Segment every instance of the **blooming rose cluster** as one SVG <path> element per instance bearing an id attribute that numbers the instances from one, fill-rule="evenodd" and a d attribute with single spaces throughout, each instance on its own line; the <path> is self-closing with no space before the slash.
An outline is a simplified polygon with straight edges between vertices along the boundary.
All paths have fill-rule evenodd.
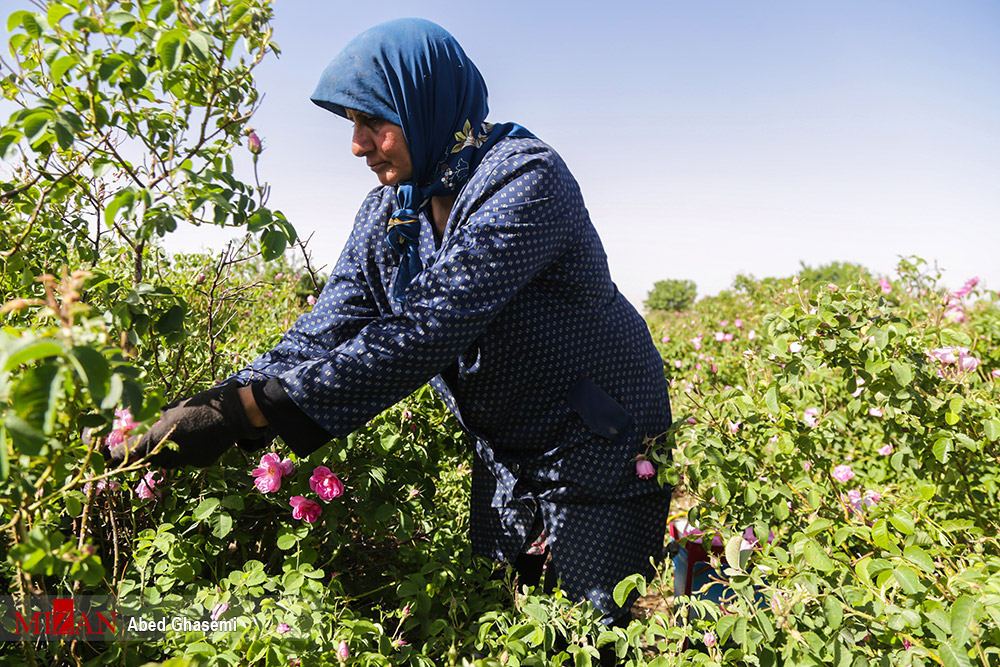
<path id="1" fill-rule="evenodd" d="M 928 356 L 942 364 L 948 366 L 954 365 L 959 370 L 965 372 L 971 372 L 976 370 L 980 363 L 980 359 L 970 354 L 967 347 L 953 346 L 934 349 L 928 352 Z M 944 373 L 940 368 L 938 374 L 943 377 Z"/>
<path id="2" fill-rule="evenodd" d="M 267 453 L 262 456 L 258 467 L 251 472 L 256 486 L 263 493 L 270 493 L 280 489 L 282 478 L 295 474 L 297 468 L 289 458 L 282 460 L 275 453 Z M 322 501 L 328 502 L 344 494 L 344 484 L 327 466 L 317 466 L 309 480 L 310 487 Z M 291 496 L 289 503 L 292 508 L 292 517 L 310 523 L 316 522 L 322 513 L 322 505 L 301 495 Z"/>
<path id="3" fill-rule="evenodd" d="M 263 493 L 268 493 L 280 490 L 282 478 L 294 474 L 296 470 L 293 462 L 287 458 L 281 460 L 276 453 L 267 453 L 262 456 L 258 467 L 251 472 L 256 487 Z"/>
<path id="4" fill-rule="evenodd" d="M 951 294 L 945 307 L 944 317 L 953 323 L 961 323 L 966 321 L 966 317 L 962 300 L 966 296 L 975 288 L 979 281 L 979 277 L 973 277 L 966 282 L 963 286 Z"/>

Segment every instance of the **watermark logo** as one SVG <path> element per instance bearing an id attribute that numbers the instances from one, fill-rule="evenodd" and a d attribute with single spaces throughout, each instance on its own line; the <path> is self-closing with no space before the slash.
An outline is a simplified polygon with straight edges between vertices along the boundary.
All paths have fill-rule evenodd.
<path id="1" fill-rule="evenodd" d="M 205 632 L 241 632 L 255 623 L 255 614 L 264 598 L 210 603 L 192 598 L 176 598 L 154 602 L 138 599 L 129 600 L 98 596 L 53 597 L 47 596 L 30 596 L 22 602 L 10 596 L 0 596 L 0 641 L 58 641 L 78 639 L 89 641 L 160 640 L 173 633 Z"/>
<path id="2" fill-rule="evenodd" d="M 4 612 L 0 617 L 0 640 L 21 640 L 77 638 L 93 640 L 115 635 L 118 631 L 118 612 L 107 598 L 86 597 L 79 600 L 83 603 L 79 607 L 75 598 L 51 598 L 37 596 L 27 599 L 25 606 L 20 605 L 11 597 L 0 599 L 0 611 Z"/>

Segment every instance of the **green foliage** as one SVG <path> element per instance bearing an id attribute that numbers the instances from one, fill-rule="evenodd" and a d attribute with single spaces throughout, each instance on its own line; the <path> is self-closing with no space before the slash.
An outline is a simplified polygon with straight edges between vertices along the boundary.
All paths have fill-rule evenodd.
<path id="1" fill-rule="evenodd" d="M 801 269 L 796 276 L 804 287 L 808 289 L 819 287 L 824 287 L 829 284 L 844 286 L 870 278 L 870 274 L 866 268 L 860 265 L 846 262 L 833 262 L 814 268 L 800 262 Z"/>
<path id="2" fill-rule="evenodd" d="M 899 279 L 883 287 L 863 278 L 838 286 L 829 272 L 810 287 L 802 277 L 746 282 L 741 292 L 699 302 L 690 312 L 662 320 L 655 330 L 674 389 L 676 451 L 653 453 L 663 468 L 675 468 L 693 502 L 687 518 L 734 549 L 719 566 L 732 580 L 735 597 L 724 605 L 727 613 L 702 625 L 722 640 L 715 658 L 723 664 L 808 664 L 813 661 L 849 664 L 964 664 L 995 661 L 1000 645 L 999 617 L 987 611 L 1000 602 L 1000 562 L 997 449 L 1000 310 L 995 293 L 973 302 L 973 294 L 944 296 L 919 259 L 902 260 Z M 743 530 L 750 527 L 756 536 L 774 535 L 751 550 L 741 550 Z"/>
<path id="3" fill-rule="evenodd" d="M 687 310 L 694 301 L 697 295 L 697 289 L 695 283 L 689 280 L 662 280 L 655 283 L 653 288 L 648 294 L 644 305 L 647 311 L 664 311 L 675 312 Z"/>
<path id="4" fill-rule="evenodd" d="M 249 473 L 259 459 L 234 448 L 212 469 L 169 471 L 153 493 L 138 495 L 147 467 L 106 470 L 100 449 L 127 407 L 137 423 L 134 438 L 157 418 L 163 402 L 211 386 L 274 345 L 324 284 L 305 259 L 284 253 L 296 234 L 280 213 L 267 208 L 267 186 L 238 180 L 231 159 L 257 99 L 251 68 L 272 49 L 264 0 L 93 2 L 53 0 L 9 17 L 14 68 L 4 68 L 3 95 L 19 107 L 0 131 L 0 150 L 13 166 L 0 201 L 0 521 L 3 593 L 139 595 L 157 603 L 188 599 L 198 613 L 230 605 L 252 623 L 241 632 L 169 632 L 162 640 L 136 643 L 8 643 L 0 647 L 2 664 L 336 665 L 342 644 L 352 665 L 588 665 L 610 650 L 621 665 L 993 665 L 1000 655 L 1000 451 L 1000 307 L 995 293 L 947 293 L 937 285 L 938 273 L 917 258 L 902 259 L 897 279 L 875 282 L 861 267 L 837 263 L 788 278 L 738 278 L 732 291 L 691 304 L 695 285 L 683 280 L 658 283 L 672 302 L 649 317 L 671 383 L 675 421 L 670 438 L 649 453 L 661 482 L 680 484 L 677 501 L 692 524 L 723 541 L 713 565 L 731 580 L 730 597 L 720 604 L 673 594 L 671 567 L 661 564 L 653 581 L 631 576 L 616 587 L 616 599 L 643 592 L 661 603 L 623 628 L 605 628 L 592 606 L 514 586 L 472 553 L 468 540 L 469 452 L 457 425 L 425 387 L 348 437 L 299 460 L 277 490 L 261 494 Z M 245 226 L 247 239 L 217 255 L 167 256 L 156 243 L 180 221 Z M 315 524 L 293 519 L 289 499 L 311 493 L 309 478 L 320 464 L 340 475 L 346 493 L 324 504 Z M 239 607 L 245 597 L 267 598 L 254 609 Z"/>

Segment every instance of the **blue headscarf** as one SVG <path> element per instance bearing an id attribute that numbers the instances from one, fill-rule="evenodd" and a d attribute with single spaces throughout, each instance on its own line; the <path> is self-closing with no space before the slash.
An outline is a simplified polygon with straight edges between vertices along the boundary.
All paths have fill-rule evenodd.
<path id="1" fill-rule="evenodd" d="M 391 217 L 387 238 L 391 246 L 402 256 L 393 287 L 393 300 L 406 301 L 405 288 L 423 268 L 418 254 L 419 224 L 418 213 L 433 197 L 457 193 L 494 143 L 507 136 L 533 137 L 527 129 L 512 123 L 497 125 L 484 122 L 488 112 L 487 89 L 481 74 L 452 35 L 435 23 L 422 19 L 396 19 L 376 26 L 355 37 L 327 66 L 311 99 L 314 103 L 345 118 L 349 108 L 401 126 L 409 149 L 414 172 L 412 179 L 398 185 L 396 193 L 398 208 Z"/>

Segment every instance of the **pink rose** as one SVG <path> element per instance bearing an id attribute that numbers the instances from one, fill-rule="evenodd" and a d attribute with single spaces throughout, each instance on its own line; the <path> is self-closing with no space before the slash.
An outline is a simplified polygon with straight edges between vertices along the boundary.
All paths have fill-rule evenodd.
<path id="1" fill-rule="evenodd" d="M 835 467 L 832 472 L 832 475 L 838 482 L 845 483 L 855 477 L 855 473 L 849 465 L 843 464 Z"/>
<path id="2" fill-rule="evenodd" d="M 819 408 L 809 408 L 804 411 L 803 415 L 803 419 L 807 426 L 813 427 L 817 425 L 819 420 L 818 416 L 819 414 Z"/>
<path id="3" fill-rule="evenodd" d="M 891 282 L 885 277 L 881 277 L 878 282 L 882 292 L 886 294 L 891 293 L 892 289 Z"/>
<path id="4" fill-rule="evenodd" d="M 348 645 L 346 640 L 341 640 L 337 650 L 337 654 L 338 660 L 342 661 L 346 661 L 350 657 L 350 653 Z"/>
<path id="5" fill-rule="evenodd" d="M 283 472 L 282 462 L 276 453 L 268 453 L 263 455 L 260 461 L 259 467 L 250 472 L 254 479 L 254 483 L 259 490 L 263 493 L 268 493 L 276 491 L 280 489 Z"/>
<path id="6" fill-rule="evenodd" d="M 869 415 L 875 417 L 882 417 L 884 412 L 880 409 L 876 407 L 872 407 L 869 411 Z"/>
<path id="7" fill-rule="evenodd" d="M 290 458 L 284 458 L 280 463 L 280 469 L 282 477 L 294 475 L 296 471 L 296 467 Z"/>
<path id="8" fill-rule="evenodd" d="M 113 491 L 118 490 L 121 485 L 119 482 L 112 480 L 105 479 L 97 480 L 95 495 L 99 494 L 106 489 Z M 84 494 L 89 495 L 92 484 L 89 481 L 84 484 L 83 490 Z"/>
<path id="9" fill-rule="evenodd" d="M 957 362 L 958 367 L 963 371 L 970 372 L 975 371 L 981 361 L 978 358 L 964 353 L 960 353 Z"/>
<path id="10" fill-rule="evenodd" d="M 158 498 L 162 496 L 162 491 L 154 487 L 163 482 L 163 476 L 161 472 L 157 470 L 153 470 L 146 473 L 136 488 L 135 492 L 138 497 L 142 499 L 147 499 Z"/>
<path id="11" fill-rule="evenodd" d="M 954 292 L 952 296 L 959 298 L 963 297 L 969 294 L 975 287 L 979 281 L 979 277 L 973 277 L 966 282 L 963 287 L 958 290 Z"/>
<path id="12" fill-rule="evenodd" d="M 292 516 L 296 519 L 300 519 L 308 523 L 313 523 L 318 519 L 322 512 L 320 505 L 314 501 L 306 499 L 302 496 L 294 496 L 290 498 L 290 504 L 293 509 Z"/>
<path id="13" fill-rule="evenodd" d="M 316 304 L 317 300 L 315 296 L 311 294 L 309 295 L 308 295 L 306 300 L 308 305 L 310 306 L 314 306 Z"/>
<path id="14" fill-rule="evenodd" d="M 309 480 L 310 487 L 323 501 L 329 501 L 342 495 L 344 491 L 343 485 L 340 479 L 325 466 L 317 466 Z"/>
<path id="15" fill-rule="evenodd" d="M 137 424 L 135 423 L 131 414 L 128 408 L 121 408 L 115 410 L 116 419 L 113 422 L 113 430 L 119 430 L 129 432 L 136 428 Z"/>
<path id="16" fill-rule="evenodd" d="M 955 347 L 944 347 L 931 350 L 928 354 L 933 358 L 944 364 L 949 364 L 957 362 L 957 355 L 964 352 L 967 353 L 967 348 Z"/>
<path id="17" fill-rule="evenodd" d="M 655 475 L 655 469 L 651 462 L 645 459 L 641 456 L 638 456 L 636 463 L 636 474 L 641 479 L 649 479 Z"/>
<path id="18" fill-rule="evenodd" d="M 717 342 L 722 342 L 725 338 L 725 333 L 720 331 L 714 333 L 714 335 Z"/>
<path id="19" fill-rule="evenodd" d="M 802 347 L 801 343 L 797 342 L 798 341 L 794 341 L 789 344 L 788 348 L 791 353 L 797 353 L 801 351 Z"/>
<path id="20" fill-rule="evenodd" d="M 280 633 L 285 634 L 291 631 L 291 627 L 285 623 L 281 623 L 276 627 L 276 631 Z"/>
<path id="21" fill-rule="evenodd" d="M 751 329 L 748 333 L 747 338 L 751 341 L 755 339 L 756 338 L 756 334 L 755 330 Z"/>
<path id="22" fill-rule="evenodd" d="M 710 631 L 706 631 L 703 636 L 703 642 L 706 647 L 711 647 L 715 646 L 717 641 L 714 633 Z"/>
<path id="23" fill-rule="evenodd" d="M 886 456 L 892 454 L 893 450 L 893 445 L 890 443 L 888 443 L 876 450 L 879 455 Z"/>
<path id="24" fill-rule="evenodd" d="M 743 327 L 743 323 L 742 319 L 737 318 L 736 320 L 735 318 L 734 324 L 736 328 L 741 328 Z"/>
<path id="25" fill-rule="evenodd" d="M 218 621 L 219 619 L 228 608 L 228 602 L 220 602 L 214 606 L 210 614 L 211 619 L 214 621 Z"/>

